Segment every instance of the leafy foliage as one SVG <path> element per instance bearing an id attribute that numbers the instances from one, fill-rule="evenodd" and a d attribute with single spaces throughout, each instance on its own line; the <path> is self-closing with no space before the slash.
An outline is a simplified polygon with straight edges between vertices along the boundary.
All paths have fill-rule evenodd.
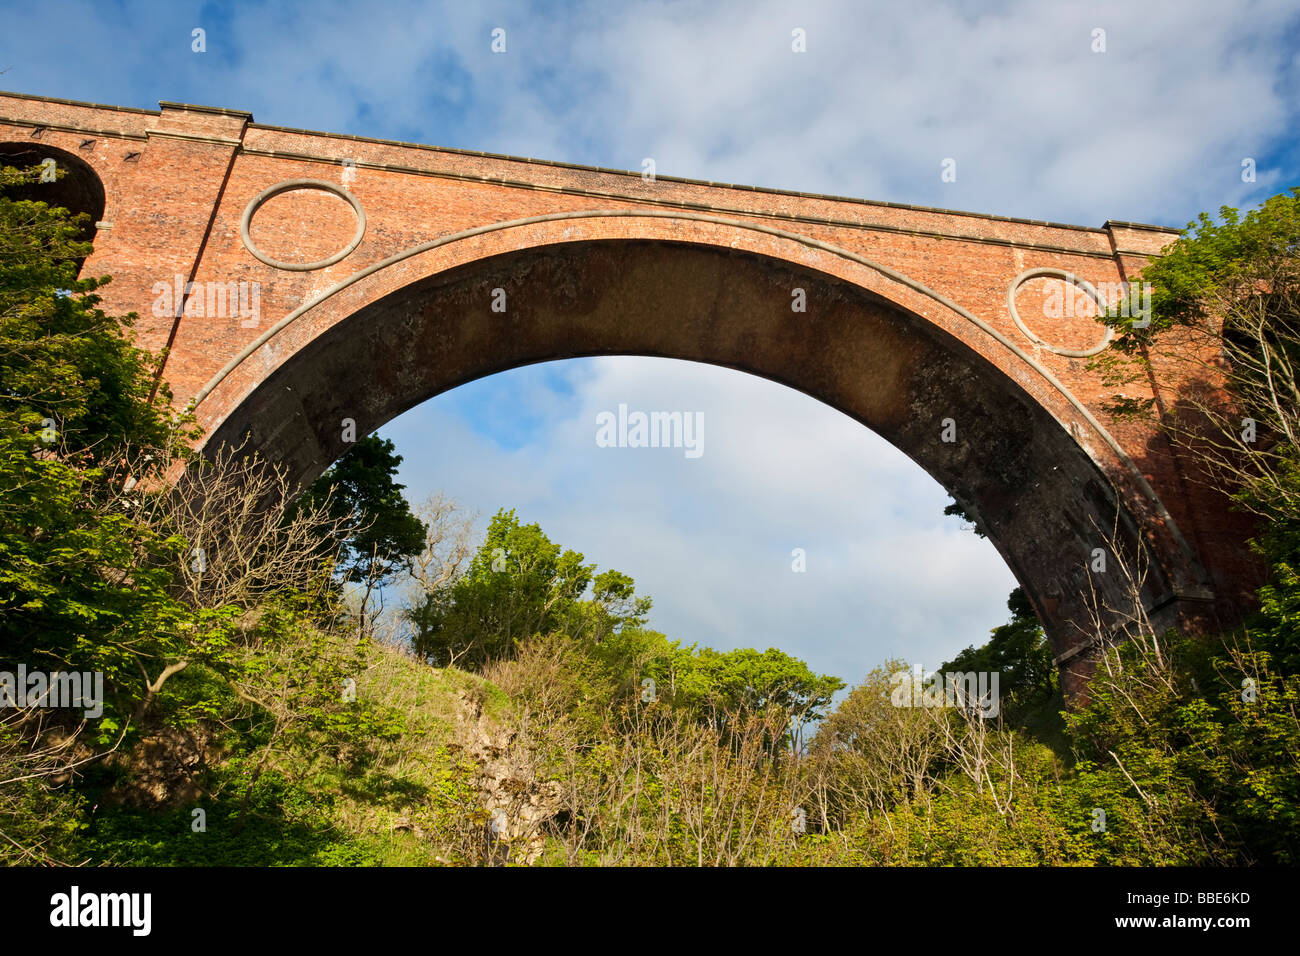
<path id="1" fill-rule="evenodd" d="M 396 454 L 392 441 L 372 435 L 357 441 L 341 459 L 328 469 L 304 492 L 301 500 L 288 512 L 290 516 L 312 503 L 325 503 L 330 514 L 336 518 L 347 519 L 357 530 L 338 546 L 341 552 L 337 566 L 345 580 L 370 583 L 377 587 L 390 580 L 404 562 L 419 553 L 424 544 L 425 526 L 412 512 L 402 493 L 404 486 L 396 482 L 394 477 L 403 457 Z"/>
<path id="2" fill-rule="evenodd" d="M 1051 650 L 1037 615 L 1022 588 L 1017 587 L 1010 594 L 1007 604 L 1012 616 L 1008 623 L 993 629 L 990 640 L 980 648 L 969 647 L 955 658 L 938 669 L 942 672 L 986 672 L 999 674 L 999 690 L 1003 698 L 1001 709 L 1006 720 L 1014 724 L 1027 714 L 1047 703 L 1053 696 L 1058 686 Z"/>
<path id="3" fill-rule="evenodd" d="M 566 632 L 598 642 L 621 628 L 643 624 L 651 600 L 635 596 L 632 578 L 613 570 L 594 575 L 595 565 L 583 564 L 583 555 L 553 543 L 536 524 L 522 525 L 513 510 L 502 510 L 492 519 L 483 542 L 465 574 L 431 594 L 406 613 L 416 630 L 413 642 L 416 652 L 432 662 L 457 661 L 468 667 L 479 667 L 491 660 L 511 655 L 522 639 L 539 633 Z M 583 596 L 594 584 L 594 598 L 584 601 Z"/>

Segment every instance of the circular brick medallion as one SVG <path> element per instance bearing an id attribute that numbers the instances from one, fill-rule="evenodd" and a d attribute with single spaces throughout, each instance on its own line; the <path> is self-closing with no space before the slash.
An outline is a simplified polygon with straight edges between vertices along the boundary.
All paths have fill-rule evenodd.
<path id="1" fill-rule="evenodd" d="M 250 201 L 243 214 L 240 228 L 241 240 L 251 255 L 273 268 L 288 271 L 309 271 L 323 268 L 339 262 L 354 251 L 363 238 L 366 227 L 366 217 L 358 199 L 348 191 L 330 182 L 310 179 L 297 179 L 282 182 L 265 189 Z M 254 216 L 261 207 L 274 197 L 300 191 L 324 191 L 344 200 L 352 208 L 356 221 L 355 233 L 347 245 L 332 255 L 313 262 L 294 262 L 273 258 L 258 248 L 251 236 L 251 227 Z"/>
<path id="2" fill-rule="evenodd" d="M 1015 324 L 1024 335 L 1036 344 L 1058 355 L 1080 358 L 1096 355 L 1109 345 L 1114 335 L 1114 328 L 1107 327 L 1101 341 L 1095 345 L 1083 348 L 1071 348 L 1051 344 L 1029 328 L 1020 316 L 1016 303 L 1016 294 L 1025 283 L 1035 279 L 1056 279 L 1064 286 L 1060 299 L 1061 315 L 1052 318 L 1069 322 L 1074 311 L 1073 304 L 1078 298 L 1077 289 L 1089 298 L 1095 306 L 1096 314 L 1104 313 L 1107 306 L 1099 292 L 1089 283 L 1066 271 L 1052 268 L 1034 268 L 1021 273 L 1011 282 L 1008 292 L 1008 309 Z M 1092 316 L 1075 316 L 1076 322 L 1092 321 Z"/>

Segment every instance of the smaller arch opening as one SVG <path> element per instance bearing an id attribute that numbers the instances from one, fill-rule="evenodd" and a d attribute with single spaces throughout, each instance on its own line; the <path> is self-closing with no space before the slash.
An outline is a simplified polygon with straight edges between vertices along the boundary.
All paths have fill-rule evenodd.
<path id="1" fill-rule="evenodd" d="M 83 214 L 87 217 L 77 238 L 90 243 L 95 238 L 96 226 L 103 218 L 106 202 L 102 181 L 92 167 L 81 158 L 64 150 L 33 141 L 22 143 L 0 143 L 0 165 L 23 169 L 48 167 L 51 160 L 61 175 L 48 179 L 43 175 L 39 181 L 10 187 L 4 190 L 5 197 L 20 201 L 41 201 L 52 207 L 64 207 L 74 214 Z M 78 260 L 78 271 L 84 264 L 84 260 Z"/>

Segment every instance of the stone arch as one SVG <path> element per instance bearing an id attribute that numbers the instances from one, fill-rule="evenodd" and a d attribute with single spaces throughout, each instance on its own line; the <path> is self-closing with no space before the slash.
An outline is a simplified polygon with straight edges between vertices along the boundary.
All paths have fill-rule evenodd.
<path id="1" fill-rule="evenodd" d="M 103 220 L 106 204 L 106 195 L 102 179 L 85 160 L 65 150 L 44 144 L 38 139 L 22 142 L 0 142 L 0 164 L 24 168 L 39 166 L 48 159 L 53 159 L 58 166 L 67 171 L 65 175 L 53 182 L 41 182 L 25 185 L 8 190 L 8 195 L 14 199 L 45 202 L 51 206 L 62 206 L 74 213 L 86 213 L 89 219 L 79 238 L 86 242 L 94 239 L 97 224 Z"/>
<path id="2" fill-rule="evenodd" d="M 888 269 L 805 237 L 704 216 L 646 214 L 642 211 L 543 217 L 487 227 L 422 245 L 355 274 L 276 323 L 198 393 L 197 414 L 209 433 L 207 447 L 240 442 L 288 465 L 295 479 L 308 482 L 345 451 L 340 423 L 350 417 L 361 435 L 441 391 L 509 368 L 554 359 L 626 353 L 691 360 L 739 369 L 798 389 L 853 417 L 905 452 L 975 515 L 1035 604 L 1058 656 L 1067 656 L 1086 643 L 1092 621 L 1083 596 L 1094 589 L 1113 601 L 1123 599 L 1118 579 L 1089 571 L 1092 554 L 1115 528 L 1123 550 L 1158 537 L 1161 560 L 1146 583 L 1144 599 L 1152 609 L 1167 605 L 1190 570 L 1168 538 L 1159 501 L 1128 481 L 1123 451 L 1107 443 L 1104 429 L 1035 362 L 965 310 Z M 986 358 L 989 334 L 1008 346 L 999 364 Z M 794 288 L 804 289 L 807 312 L 792 311 Z M 941 425 L 951 417 L 959 440 L 943 442 Z M 495 289 L 506 292 L 506 312 L 491 310 Z"/>

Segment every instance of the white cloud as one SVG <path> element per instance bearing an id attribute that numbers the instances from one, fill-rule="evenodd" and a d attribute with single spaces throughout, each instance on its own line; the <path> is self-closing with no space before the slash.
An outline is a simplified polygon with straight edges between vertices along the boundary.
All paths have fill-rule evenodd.
<path id="1" fill-rule="evenodd" d="M 625 147 L 629 165 L 642 154 L 658 157 L 660 173 L 764 184 L 1098 225 L 1106 218 L 1185 220 L 1201 209 L 1243 199 L 1251 188 L 1239 181 L 1239 158 L 1276 149 L 1294 114 L 1293 93 L 1278 82 L 1289 52 L 1281 37 L 1296 15 L 1293 3 L 1257 3 L 1245 14 L 1232 6 L 1106 3 L 1083 7 L 1021 2 L 967 17 L 950 4 L 869 6 L 839 0 L 798 6 L 769 1 L 736 6 L 696 3 L 668 6 L 600 22 L 571 48 L 578 68 L 604 69 L 605 84 L 570 104 L 561 125 L 602 132 L 605 140 Z M 808 52 L 791 53 L 788 32 L 795 24 L 807 30 Z M 958 159 L 958 182 L 942 185 L 938 171 L 945 156 Z M 1106 29 L 1106 53 L 1091 50 L 1093 27 Z"/>
<path id="2" fill-rule="evenodd" d="M 591 0 L 542 11 L 522 3 L 473 4 L 397 2 L 363 8 L 352 0 L 238 7 L 228 14 L 183 5 L 28 5 L 14 11 L 14 34 L 26 38 L 4 82 L 32 92 L 92 99 L 184 99 L 252 110 L 260 121 L 636 169 L 652 155 L 661 173 L 1099 225 L 1106 217 L 1183 223 L 1201 210 L 1246 202 L 1295 174 L 1268 164 L 1289 148 L 1297 101 L 1294 37 L 1300 16 L 1290 0 L 1258 0 L 1245 6 L 1163 0 L 1059 5 L 1023 0 L 997 4 L 865 4 L 851 0 L 604 4 Z M 1259 183 L 1240 182 L 1240 161 L 1248 155 L 1260 161 Z M 208 53 L 189 52 L 189 30 L 207 25 Z M 940 162 L 948 156 L 958 160 L 958 182 L 940 183 Z M 507 53 L 490 52 L 491 29 L 507 29 Z M 806 30 L 807 53 L 792 53 L 790 30 Z M 1093 29 L 1106 30 L 1106 52 L 1092 52 Z M 112 53 L 69 60 L 68 48 Z"/>

